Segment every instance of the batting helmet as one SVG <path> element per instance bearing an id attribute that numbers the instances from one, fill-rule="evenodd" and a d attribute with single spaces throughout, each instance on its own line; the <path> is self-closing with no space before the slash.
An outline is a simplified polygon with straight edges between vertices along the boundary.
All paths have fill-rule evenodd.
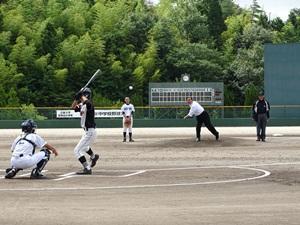
<path id="1" fill-rule="evenodd" d="M 91 99 L 92 92 L 90 88 L 84 88 L 82 92 L 82 95 L 88 98 L 89 99 Z"/>
<path id="2" fill-rule="evenodd" d="M 21 124 L 22 131 L 26 133 L 33 133 L 35 132 L 35 128 L 37 127 L 36 123 L 34 121 L 30 119 L 23 121 Z"/>

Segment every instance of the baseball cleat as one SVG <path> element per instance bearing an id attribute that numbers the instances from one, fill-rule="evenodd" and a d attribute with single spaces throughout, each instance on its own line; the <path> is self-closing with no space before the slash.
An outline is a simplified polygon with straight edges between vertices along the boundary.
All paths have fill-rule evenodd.
<path id="1" fill-rule="evenodd" d="M 134 140 L 132 139 L 130 139 L 129 142 L 134 142 Z"/>
<path id="2" fill-rule="evenodd" d="M 126 142 L 126 139 L 124 137 L 123 142 Z"/>
<path id="3" fill-rule="evenodd" d="M 31 173 L 30 178 L 31 179 L 42 179 L 44 176 L 39 172 L 37 168 L 34 168 Z"/>
<path id="4" fill-rule="evenodd" d="M 90 169 L 85 168 L 82 170 L 75 173 L 78 175 L 91 175 L 92 174 L 92 170 Z"/>
<path id="5" fill-rule="evenodd" d="M 96 164 L 99 158 L 99 155 L 97 154 L 95 154 L 93 159 L 91 159 L 91 167 L 94 167 Z"/>
<path id="6" fill-rule="evenodd" d="M 219 133 L 217 133 L 216 136 L 215 135 L 217 142 L 219 139 Z"/>
<path id="7" fill-rule="evenodd" d="M 44 177 L 44 175 L 40 173 L 33 173 L 32 175 L 31 173 L 30 179 L 43 179 Z"/>
<path id="8" fill-rule="evenodd" d="M 196 142 L 200 142 L 200 138 L 196 138 Z"/>
<path id="9" fill-rule="evenodd" d="M 10 179 L 14 177 L 17 173 L 19 170 L 15 168 L 11 168 L 8 172 L 9 167 L 6 171 L 5 179 L 6 177 L 6 179 Z"/>

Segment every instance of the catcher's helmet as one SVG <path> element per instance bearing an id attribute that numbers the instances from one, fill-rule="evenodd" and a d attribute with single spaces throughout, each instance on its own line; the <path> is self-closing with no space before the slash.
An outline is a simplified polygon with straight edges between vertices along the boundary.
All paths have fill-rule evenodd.
<path id="1" fill-rule="evenodd" d="M 22 131 L 26 133 L 33 133 L 35 132 L 35 128 L 37 127 L 36 123 L 34 121 L 30 119 L 23 121 L 21 124 Z"/>

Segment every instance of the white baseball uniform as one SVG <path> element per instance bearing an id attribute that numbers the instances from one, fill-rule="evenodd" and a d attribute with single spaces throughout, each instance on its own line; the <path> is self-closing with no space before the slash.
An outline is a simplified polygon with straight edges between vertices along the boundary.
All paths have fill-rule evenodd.
<path id="1" fill-rule="evenodd" d="M 46 145 L 46 143 L 43 138 L 42 138 L 38 135 L 34 133 L 23 133 L 15 139 L 11 147 L 12 155 L 11 162 L 11 166 L 16 168 L 19 169 L 26 169 L 34 166 L 42 160 L 45 156 L 45 152 L 43 151 L 36 153 L 35 152 L 35 147 L 42 148 Z"/>
<path id="2" fill-rule="evenodd" d="M 79 109 L 74 111 L 80 111 L 81 119 L 81 126 L 85 131 L 85 132 L 79 142 L 76 146 L 74 150 L 75 155 L 78 159 L 86 153 L 90 148 L 90 147 L 94 142 L 97 136 L 95 127 L 96 125 L 94 119 L 94 107 L 91 101 L 87 100 L 81 104 L 80 105 Z"/>
<path id="3" fill-rule="evenodd" d="M 129 133 L 132 133 L 133 119 L 133 114 L 135 111 L 133 104 L 126 104 L 125 102 L 121 108 L 121 112 L 123 116 L 123 132 L 127 132 L 127 128 Z M 131 123 L 129 125 L 125 125 L 125 118 L 127 117 L 131 117 Z"/>

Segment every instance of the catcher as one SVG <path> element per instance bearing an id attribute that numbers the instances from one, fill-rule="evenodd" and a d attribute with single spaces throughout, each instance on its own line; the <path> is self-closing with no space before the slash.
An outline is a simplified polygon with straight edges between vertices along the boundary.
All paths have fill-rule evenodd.
<path id="1" fill-rule="evenodd" d="M 57 150 L 51 145 L 46 142 L 42 137 L 35 133 L 35 130 L 37 126 L 35 122 L 29 119 L 22 122 L 21 126 L 22 130 L 22 134 L 15 139 L 11 147 L 12 154 L 11 161 L 11 167 L 6 169 L 6 173 L 5 178 L 10 179 L 12 178 L 21 170 L 33 167 L 30 177 L 32 179 L 36 179 L 43 178 L 42 171 L 46 165 L 50 158 L 50 154 L 53 153 L 56 157 L 58 154 Z M 41 148 L 40 152 L 35 152 L 35 148 Z"/>
<path id="2" fill-rule="evenodd" d="M 130 99 L 129 97 L 125 97 L 124 103 L 125 102 L 121 108 L 121 110 L 123 117 L 123 142 L 126 142 L 127 129 L 128 130 L 129 136 L 129 142 L 134 142 L 134 140 L 132 138 L 132 131 L 133 119 L 133 115 L 135 111 L 133 104 L 130 104 Z"/>

